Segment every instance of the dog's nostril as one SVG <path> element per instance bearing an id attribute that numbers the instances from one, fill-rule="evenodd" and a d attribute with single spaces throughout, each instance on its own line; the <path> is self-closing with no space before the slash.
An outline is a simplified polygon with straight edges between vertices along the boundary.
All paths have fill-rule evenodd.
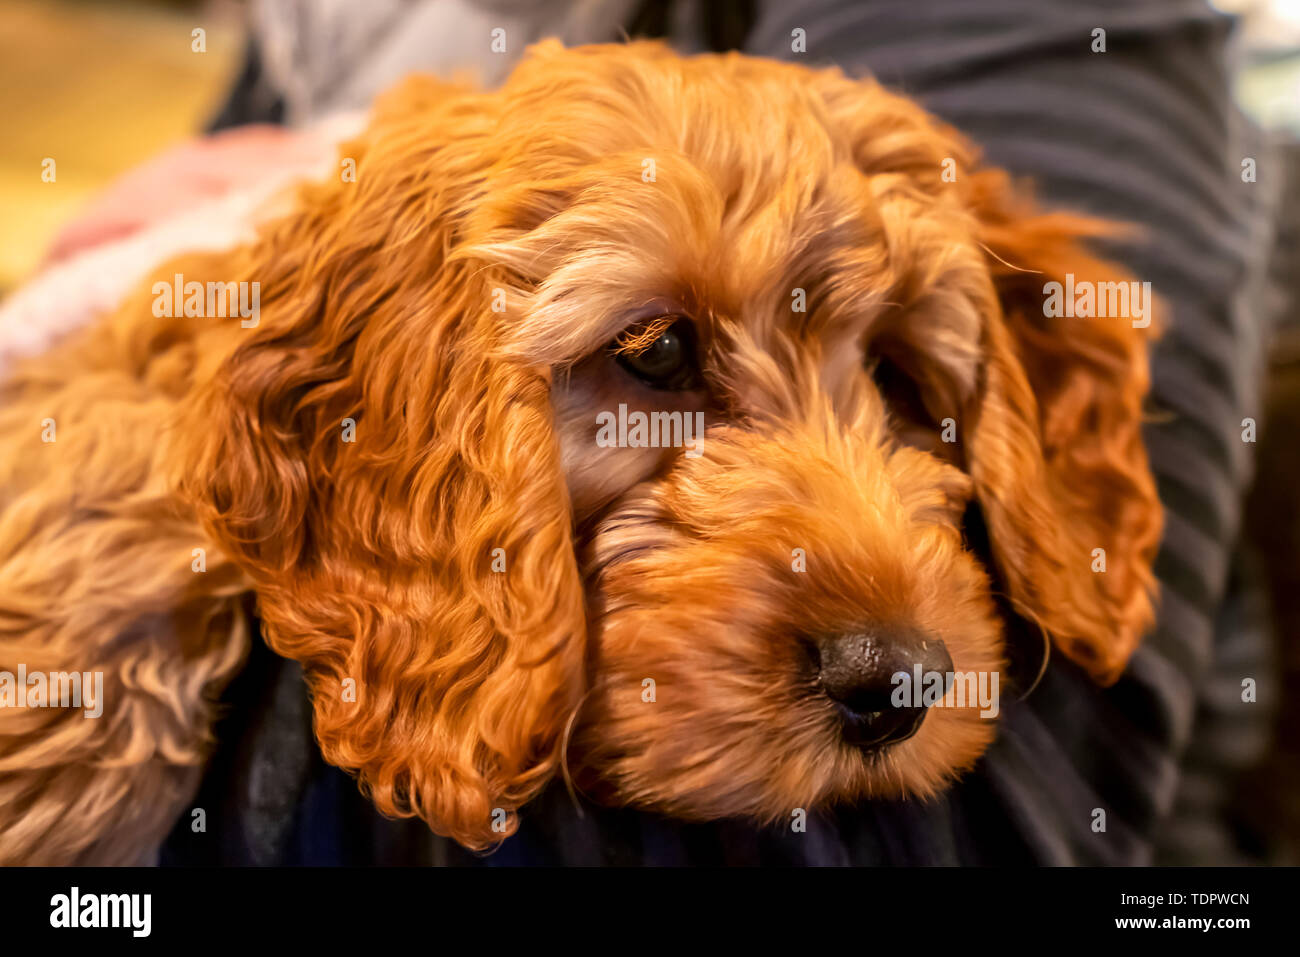
<path id="1" fill-rule="evenodd" d="M 912 736 L 925 718 L 926 706 L 912 692 L 910 683 L 903 686 L 904 694 L 894 695 L 902 682 L 895 681 L 894 676 L 901 671 L 914 681 L 918 665 L 923 677 L 935 673 L 941 674 L 945 691 L 951 678 L 952 661 L 942 641 L 908 631 L 860 633 L 827 637 L 817 641 L 816 653 L 819 664 L 819 682 L 826 695 L 840 706 L 846 741 L 866 747 L 895 743 Z"/>
<path id="2" fill-rule="evenodd" d="M 809 639 L 801 639 L 800 642 L 806 657 L 807 664 L 811 669 L 812 675 L 820 675 L 821 669 L 821 656 L 819 646 L 817 642 Z"/>

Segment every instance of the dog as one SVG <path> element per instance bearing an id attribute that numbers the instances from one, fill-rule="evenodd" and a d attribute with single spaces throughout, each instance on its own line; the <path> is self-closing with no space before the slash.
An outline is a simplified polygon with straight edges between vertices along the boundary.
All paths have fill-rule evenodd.
<path id="1" fill-rule="evenodd" d="M 884 796 L 933 796 L 974 765 L 996 734 L 987 707 L 952 699 L 953 677 L 1004 672 L 1008 618 L 1027 621 L 1101 685 L 1114 681 L 1152 620 L 1161 513 L 1140 433 L 1150 330 L 1117 318 L 1044 315 L 1045 283 L 1129 281 L 1084 246 L 1111 226 L 1073 213 L 1047 212 L 950 128 L 868 79 L 730 54 L 683 58 L 654 43 L 567 48 L 539 43 L 497 92 L 413 77 L 379 99 L 363 134 L 342 148 L 356 175 L 309 183 L 248 244 L 167 261 L 121 304 L 5 373 L 0 401 L 0 670 L 103 673 L 99 718 L 68 707 L 0 707 L 0 862 L 105 864 L 148 861 L 198 788 L 218 697 L 254 641 L 240 605 L 253 595 L 269 647 L 304 666 L 321 754 L 350 773 L 382 814 L 414 816 L 470 849 L 492 848 L 517 828 L 517 810 L 559 775 L 591 799 L 700 821 L 735 816 L 773 823 L 801 810 Z M 256 309 L 215 317 L 171 306 L 173 280 L 257 289 Z M 911 675 L 940 675 L 943 700 L 893 697 Z M 644 423 L 703 423 L 690 441 L 645 441 Z M 987 556 L 970 546 L 965 519 L 976 509 L 988 536 Z"/>

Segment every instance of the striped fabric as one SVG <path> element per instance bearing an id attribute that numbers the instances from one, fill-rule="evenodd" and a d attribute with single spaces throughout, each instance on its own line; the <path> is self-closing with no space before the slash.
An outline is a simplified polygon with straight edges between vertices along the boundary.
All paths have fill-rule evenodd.
<path id="1" fill-rule="evenodd" d="M 1242 441 L 1242 418 L 1257 416 L 1263 328 L 1259 291 L 1271 241 L 1268 212 L 1277 187 L 1275 170 L 1228 99 L 1224 53 L 1230 22 L 1194 0 L 845 0 L 814 2 L 754 3 L 744 51 L 789 60 L 792 30 L 806 30 L 808 62 L 837 63 L 850 72 L 869 72 L 920 101 L 983 145 L 988 161 L 1033 178 L 1043 200 L 1141 224 L 1148 241 L 1112 245 L 1109 251 L 1167 301 L 1170 326 L 1155 355 L 1148 446 L 1169 516 L 1157 567 L 1163 595 L 1158 625 L 1115 686 L 1102 692 L 1059 657 L 1027 701 L 1005 703 L 999 738 L 975 771 L 937 802 L 874 802 L 809 821 L 808 833 L 756 829 L 739 823 L 687 826 L 650 815 L 578 806 L 559 783 L 525 812 L 521 832 L 488 858 L 469 855 L 416 823 L 379 820 L 345 776 L 323 765 L 312 744 L 294 668 L 259 650 L 243 691 L 255 704 L 223 731 L 225 771 L 210 776 L 203 798 L 227 806 L 226 832 L 201 843 L 179 826 L 163 861 L 348 863 L 569 864 L 1137 864 L 1164 861 L 1226 863 L 1244 859 L 1217 817 L 1227 771 L 1259 745 L 1268 710 L 1265 681 L 1257 705 L 1240 701 L 1241 678 L 1266 676 L 1264 632 L 1244 599 L 1227 601 L 1244 488 L 1250 477 L 1252 446 Z M 650 17 L 685 51 L 707 46 L 706 10 L 691 4 L 659 4 L 668 15 Z M 296 767 L 267 791 L 266 765 Z M 1258 183 L 1241 181 L 1244 157 L 1257 159 Z M 1092 52 L 1094 28 L 1105 29 L 1106 52 Z M 1105 810 L 1105 832 L 1094 831 L 1095 809 Z"/>

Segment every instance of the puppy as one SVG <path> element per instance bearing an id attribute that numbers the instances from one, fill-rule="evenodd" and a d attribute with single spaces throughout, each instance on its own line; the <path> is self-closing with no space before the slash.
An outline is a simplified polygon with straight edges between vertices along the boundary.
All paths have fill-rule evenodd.
<path id="1" fill-rule="evenodd" d="M 488 93 L 412 78 L 379 101 L 365 134 L 343 148 L 357 175 L 309 185 L 250 244 L 166 262 L 120 306 L 7 372 L 0 396 L 0 670 L 103 673 L 99 718 L 68 707 L 0 707 L 0 861 L 53 864 L 147 861 L 197 788 L 217 700 L 253 641 L 240 602 L 254 594 L 270 647 L 305 666 L 319 747 L 388 815 L 415 816 L 470 848 L 487 848 L 515 829 L 515 811 L 560 773 L 592 798 L 692 818 L 787 819 L 793 810 L 884 796 L 930 796 L 972 765 L 995 736 L 990 709 L 971 699 L 895 697 L 906 676 L 998 676 L 1007 615 L 1027 619 L 1101 684 L 1115 680 L 1152 618 L 1152 563 L 1162 519 L 1138 428 L 1147 375 L 1145 332 L 1126 320 L 1045 316 L 1044 284 L 1126 279 L 1079 244 L 1106 226 L 1074 215 L 1040 213 L 953 131 L 871 81 L 734 55 L 682 58 L 653 43 L 566 49 L 551 41 L 535 48 L 501 90 Z M 187 282 L 257 285 L 259 314 L 224 318 L 166 305 L 175 275 Z M 988 532 L 987 561 L 963 537 L 963 516 L 977 509 Z"/>

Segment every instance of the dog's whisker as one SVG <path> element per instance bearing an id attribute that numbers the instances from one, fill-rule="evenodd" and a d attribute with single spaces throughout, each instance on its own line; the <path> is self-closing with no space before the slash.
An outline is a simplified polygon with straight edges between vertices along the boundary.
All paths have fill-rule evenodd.
<path id="1" fill-rule="evenodd" d="M 581 790 L 574 779 L 569 764 L 569 746 L 580 714 L 588 699 L 602 687 L 598 683 L 590 685 L 575 705 L 566 721 L 560 743 L 560 771 L 573 807 L 580 818 L 586 816 L 579 797 Z"/>
<path id="2" fill-rule="evenodd" d="M 1051 658 L 1052 644 L 1050 634 L 1037 622 L 1032 622 L 1037 626 L 1043 641 L 1043 652 L 1040 667 L 1037 674 L 1028 689 L 1018 696 L 1017 700 L 1022 702 L 1028 699 L 1041 682 L 1047 671 Z"/>

